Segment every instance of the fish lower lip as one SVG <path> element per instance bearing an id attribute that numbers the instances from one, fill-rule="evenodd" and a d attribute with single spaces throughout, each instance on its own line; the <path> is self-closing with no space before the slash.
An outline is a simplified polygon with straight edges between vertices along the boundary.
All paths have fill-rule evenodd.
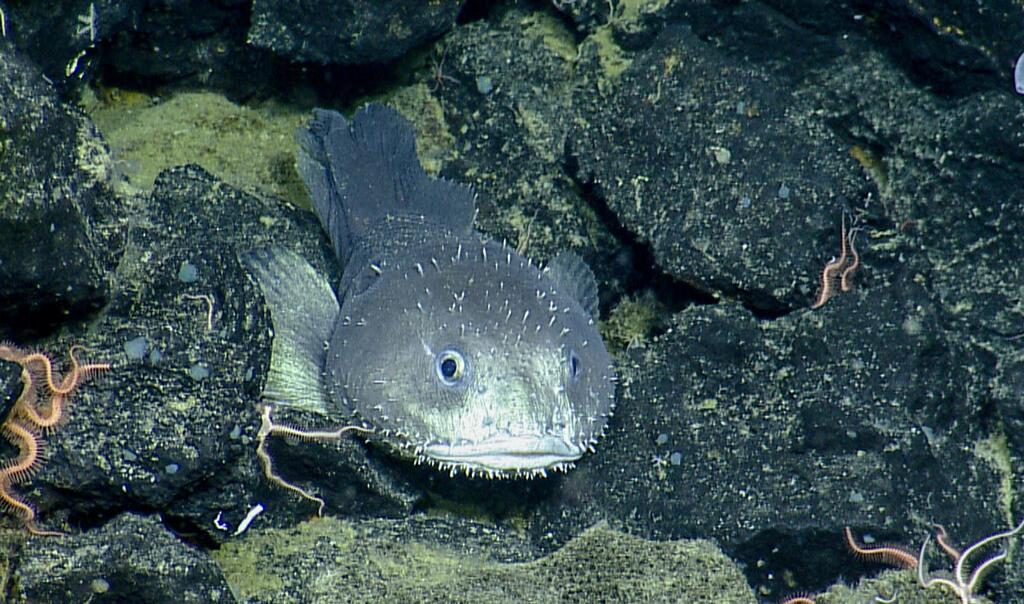
<path id="1" fill-rule="evenodd" d="M 424 447 L 423 454 L 437 461 L 471 466 L 486 469 L 509 471 L 541 469 L 576 461 L 583 455 L 583 448 L 556 436 L 506 436 L 475 443 L 453 445 L 445 444 L 431 444 Z"/>

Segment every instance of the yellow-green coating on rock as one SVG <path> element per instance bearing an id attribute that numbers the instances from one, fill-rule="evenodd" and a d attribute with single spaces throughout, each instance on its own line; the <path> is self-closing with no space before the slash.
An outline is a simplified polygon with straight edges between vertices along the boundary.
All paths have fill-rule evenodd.
<path id="1" fill-rule="evenodd" d="M 400 88 L 393 93 L 376 100 L 393 106 L 411 121 L 416 131 L 417 154 L 425 171 L 430 175 L 436 177 L 456 146 L 456 140 L 449 130 L 442 107 L 427 85 L 420 83 Z"/>
<path id="2" fill-rule="evenodd" d="M 602 76 L 598 83 L 599 90 L 604 93 L 610 92 L 618 83 L 621 76 L 631 65 L 632 61 L 614 39 L 612 28 L 605 26 L 596 30 L 584 43 L 593 45 L 602 70 Z"/>
<path id="3" fill-rule="evenodd" d="M 617 306 L 613 308 L 609 317 L 602 325 L 601 331 L 609 345 L 616 349 L 621 350 L 644 347 L 653 331 L 659 327 L 664 310 L 652 294 L 645 294 L 634 297 L 626 297 Z"/>
<path id="4" fill-rule="evenodd" d="M 249 191 L 259 189 L 303 206 L 308 206 L 305 192 L 294 169 L 294 132 L 308 117 L 308 112 L 267 103 L 256 107 L 240 106 L 215 93 L 182 93 L 163 99 L 133 92 L 107 89 L 100 96 L 83 99 L 83 105 L 111 148 L 115 167 L 135 190 L 150 190 L 158 173 L 170 167 L 190 163 L 197 164 L 232 185 Z"/>
<path id="5" fill-rule="evenodd" d="M 568 63 L 574 62 L 577 56 L 577 49 L 571 33 L 561 21 L 548 12 L 537 11 L 521 20 L 525 36 L 541 41 L 548 48 Z"/>
<path id="6" fill-rule="evenodd" d="M 550 555 L 525 563 L 500 563 L 487 558 L 485 554 L 468 555 L 439 544 L 443 539 L 413 540 L 395 534 L 406 521 L 371 520 L 356 525 L 329 517 L 294 528 L 250 532 L 245 538 L 224 545 L 215 555 L 232 587 L 244 602 L 308 603 L 350 601 L 375 602 L 463 602 L 479 604 L 516 601 L 543 602 L 631 602 L 752 603 L 756 601 L 739 569 L 710 542 L 699 540 L 650 542 L 598 524 Z M 496 531 L 491 527 L 479 526 L 477 532 Z"/>

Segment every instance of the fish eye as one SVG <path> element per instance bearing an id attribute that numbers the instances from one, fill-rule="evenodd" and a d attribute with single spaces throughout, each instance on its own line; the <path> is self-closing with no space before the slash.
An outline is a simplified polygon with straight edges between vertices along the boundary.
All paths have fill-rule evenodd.
<path id="1" fill-rule="evenodd" d="M 581 368 L 581 361 L 578 355 L 573 350 L 569 350 L 567 357 L 567 361 L 569 374 L 570 379 L 574 381 L 578 379 Z"/>
<path id="2" fill-rule="evenodd" d="M 438 377 L 445 385 L 452 386 L 459 384 L 465 375 L 466 371 L 466 362 L 463 356 L 459 351 L 451 349 L 446 349 L 437 355 L 435 361 L 435 369 Z"/>

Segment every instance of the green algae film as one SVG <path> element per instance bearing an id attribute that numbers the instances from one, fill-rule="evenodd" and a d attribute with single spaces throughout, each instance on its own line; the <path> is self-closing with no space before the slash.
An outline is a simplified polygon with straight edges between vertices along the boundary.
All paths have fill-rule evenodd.
<path id="1" fill-rule="evenodd" d="M 487 603 L 517 601 L 542 602 L 672 602 L 753 604 L 756 600 L 739 569 L 710 542 L 699 540 L 651 542 L 599 525 L 588 530 L 552 554 L 529 562 L 505 563 L 492 560 L 484 554 L 466 554 L 439 544 L 448 532 L 440 526 L 435 538 L 410 539 L 400 528 L 406 521 L 371 520 L 356 524 L 327 517 L 292 528 L 252 531 L 240 539 L 226 544 L 214 554 L 228 581 L 243 602 L 309 603 L 347 601 L 382 602 L 398 601 Z M 498 529 L 476 527 L 482 531 Z"/>

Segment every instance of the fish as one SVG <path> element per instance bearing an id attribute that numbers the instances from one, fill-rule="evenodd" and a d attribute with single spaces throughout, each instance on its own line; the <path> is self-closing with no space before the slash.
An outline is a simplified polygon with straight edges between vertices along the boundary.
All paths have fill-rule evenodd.
<path id="1" fill-rule="evenodd" d="M 370 103 L 349 119 L 336 111 L 316 109 L 309 123 L 297 131 L 297 167 L 343 272 L 335 288 L 299 254 L 276 246 L 245 251 L 239 257 L 263 294 L 273 328 L 271 359 L 261 397 L 273 405 L 309 411 L 340 421 L 362 421 L 374 431 L 367 438 L 388 447 L 394 454 L 456 474 L 494 478 L 538 477 L 569 469 L 603 437 L 615 405 L 615 366 L 597 328 L 598 290 L 594 274 L 577 254 L 562 251 L 542 268 L 508 246 L 474 229 L 475 194 L 469 186 L 427 175 L 417 157 L 413 127 L 395 108 Z"/>

